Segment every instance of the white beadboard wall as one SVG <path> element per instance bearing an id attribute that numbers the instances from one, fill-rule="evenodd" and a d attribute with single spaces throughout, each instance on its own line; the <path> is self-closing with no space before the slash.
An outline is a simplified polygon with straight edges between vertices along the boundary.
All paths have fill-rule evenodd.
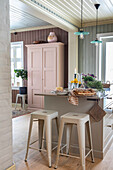
<path id="1" fill-rule="evenodd" d="M 11 95 L 10 70 L 10 37 L 9 30 L 10 32 L 9 19 L 9 0 L 0 0 L 0 41 L 0 170 L 2 170 L 6 169 L 12 165 L 13 164 L 12 147 L 12 123 L 11 104 Z"/>
<path id="2" fill-rule="evenodd" d="M 78 61 L 78 69 L 80 73 L 92 73 L 96 74 L 96 49 L 95 45 L 90 43 L 93 39 L 94 41 L 96 37 L 96 27 L 94 26 L 88 26 L 90 27 L 86 27 L 85 26 L 84 31 L 90 32 L 90 34 L 85 36 L 86 37 L 82 40 L 79 39 L 79 43 L 78 48 L 79 46 Z M 113 32 L 113 24 L 109 24 L 105 25 L 99 25 L 98 27 L 98 32 L 97 30 L 98 35 L 100 33 L 106 33 Z"/>

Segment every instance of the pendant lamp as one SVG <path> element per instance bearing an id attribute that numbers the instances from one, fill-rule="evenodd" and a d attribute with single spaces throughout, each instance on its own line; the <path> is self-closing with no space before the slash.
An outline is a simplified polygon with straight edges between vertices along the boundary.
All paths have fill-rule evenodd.
<path id="1" fill-rule="evenodd" d="M 98 10 L 100 6 L 100 4 L 94 4 L 94 5 L 96 9 L 96 38 L 93 42 L 92 40 L 91 43 L 96 45 L 96 46 L 100 43 L 102 43 L 102 41 L 99 41 L 97 37 L 97 31 L 98 19 Z"/>
<path id="2" fill-rule="evenodd" d="M 82 18 L 83 16 L 83 0 L 81 0 L 81 27 L 79 32 L 75 32 L 74 34 L 76 35 L 80 35 L 80 39 L 84 39 L 84 35 L 88 35 L 89 33 L 90 32 L 85 32 L 84 33 L 82 24 L 83 20 Z"/>

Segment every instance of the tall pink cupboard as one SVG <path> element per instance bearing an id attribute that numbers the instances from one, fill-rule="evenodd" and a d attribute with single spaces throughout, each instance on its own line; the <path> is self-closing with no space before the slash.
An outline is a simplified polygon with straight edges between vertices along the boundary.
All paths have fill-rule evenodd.
<path id="1" fill-rule="evenodd" d="M 44 99 L 42 96 L 38 96 L 34 94 L 41 93 L 47 93 L 55 89 L 56 87 L 61 86 L 63 87 L 64 85 L 64 44 L 59 42 L 55 43 L 50 43 L 40 44 L 30 45 L 26 45 L 27 49 L 27 53 L 28 69 L 28 104 L 29 108 L 43 108 L 44 106 Z"/>

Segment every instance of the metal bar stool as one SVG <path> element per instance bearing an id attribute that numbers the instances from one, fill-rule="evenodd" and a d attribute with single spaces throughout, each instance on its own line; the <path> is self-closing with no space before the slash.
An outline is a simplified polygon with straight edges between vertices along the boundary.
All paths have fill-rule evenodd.
<path id="1" fill-rule="evenodd" d="M 27 97 L 27 94 L 17 94 L 16 98 L 15 109 L 16 110 L 18 99 L 20 96 L 22 100 L 21 104 L 22 102 L 22 108 L 25 109 L 25 101 Z"/>
<path id="2" fill-rule="evenodd" d="M 60 122 L 60 126 L 59 137 L 58 142 L 57 155 L 56 161 L 55 168 L 56 169 L 58 165 L 59 156 L 60 152 L 60 149 L 62 138 L 64 127 L 65 124 L 67 124 L 67 136 L 66 143 L 67 141 L 66 148 L 67 146 L 66 151 L 67 154 L 63 154 L 61 155 L 68 156 L 77 158 L 79 158 L 71 155 L 69 155 L 69 153 L 70 143 L 72 127 L 74 124 L 77 125 L 78 137 L 79 143 L 80 157 L 81 161 L 82 169 L 85 170 L 85 159 L 91 152 L 91 158 L 93 163 L 94 161 L 93 149 L 92 140 L 91 129 L 90 122 L 90 118 L 88 114 L 74 113 L 71 112 L 66 114 L 62 116 L 61 117 Z M 85 154 L 85 124 L 87 125 L 88 135 L 90 147 L 90 151 L 89 151 L 86 156 Z"/>
<path id="3" fill-rule="evenodd" d="M 47 110 L 39 110 L 31 113 L 30 122 L 29 131 L 28 135 L 27 148 L 26 152 L 25 161 L 27 161 L 28 152 L 29 148 L 32 149 L 38 150 L 40 151 L 42 150 L 42 146 L 43 130 L 44 125 L 45 127 L 46 139 L 47 153 L 48 157 L 49 167 L 51 167 L 51 158 L 52 144 L 52 140 L 51 142 L 52 136 L 51 138 L 52 130 L 52 120 L 55 119 L 56 121 L 57 129 L 57 131 L 59 127 L 58 124 L 58 113 L 57 111 Z M 32 129 L 33 121 L 36 121 L 38 118 L 39 124 L 39 149 L 38 149 L 28 146 L 31 145 L 30 142 L 31 133 Z M 33 142 L 32 143 L 32 144 L 36 142 L 37 141 Z"/>

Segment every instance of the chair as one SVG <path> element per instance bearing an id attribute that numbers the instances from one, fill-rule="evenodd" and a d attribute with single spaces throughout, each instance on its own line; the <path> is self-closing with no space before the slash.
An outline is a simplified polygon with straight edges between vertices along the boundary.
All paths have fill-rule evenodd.
<path id="1" fill-rule="evenodd" d="M 30 121 L 29 132 L 28 136 L 27 149 L 25 159 L 26 162 L 27 160 L 28 152 L 29 148 L 31 149 L 35 149 L 29 146 L 30 144 L 30 140 L 32 128 L 33 120 L 34 122 L 37 118 L 38 119 L 39 125 L 39 149 L 36 149 L 40 151 L 42 150 L 42 144 L 43 130 L 44 124 L 45 126 L 46 139 L 47 153 L 48 157 L 49 167 L 51 167 L 51 160 L 52 144 L 52 140 L 51 142 L 52 135 L 51 137 L 52 131 L 52 120 L 55 119 L 56 121 L 57 131 L 59 127 L 58 126 L 58 113 L 57 111 L 49 110 L 41 110 L 33 112 L 32 111 Z"/>
<path id="2" fill-rule="evenodd" d="M 18 99 L 20 96 L 22 99 L 22 108 L 25 109 L 25 101 L 27 97 L 27 94 L 17 94 L 16 98 L 15 109 L 16 110 Z"/>
<path id="3" fill-rule="evenodd" d="M 62 116 L 61 117 L 60 122 L 60 126 L 59 137 L 58 142 L 57 155 L 56 161 L 55 168 L 56 169 L 58 165 L 59 156 L 60 152 L 60 149 L 62 138 L 64 127 L 65 123 L 67 126 L 67 137 L 66 141 L 67 139 L 66 152 L 68 154 L 64 154 L 65 156 L 72 156 L 70 155 L 69 155 L 70 143 L 71 138 L 72 126 L 75 124 L 77 126 L 78 136 L 79 143 L 80 157 L 81 161 L 82 169 L 85 170 L 85 159 L 91 152 L 91 158 L 93 163 L 94 161 L 93 149 L 92 142 L 91 128 L 90 123 L 90 118 L 88 114 L 74 113 L 70 112 L 70 113 L 65 114 Z M 86 156 L 85 155 L 85 125 L 87 126 L 89 141 L 90 147 L 90 151 L 88 152 Z"/>

